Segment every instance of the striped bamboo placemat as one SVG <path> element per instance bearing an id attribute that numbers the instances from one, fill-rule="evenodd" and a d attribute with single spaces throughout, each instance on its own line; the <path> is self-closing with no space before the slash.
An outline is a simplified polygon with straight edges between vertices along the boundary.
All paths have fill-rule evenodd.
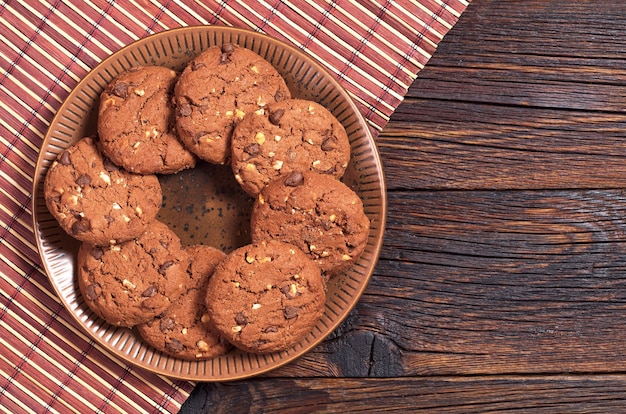
<path id="1" fill-rule="evenodd" d="M 48 126 L 62 102 L 85 74 L 107 56 L 139 38 L 175 27 L 203 24 L 228 25 L 254 29 L 294 44 L 322 62 L 352 95 L 375 132 L 383 128 L 419 71 L 426 64 L 441 40 L 468 5 L 467 0 L 397 0 L 342 1 L 320 0 L 304 2 L 265 1 L 251 2 L 236 1 L 140 0 L 118 1 L 108 0 L 0 1 L 0 221 L 1 225 L 0 290 L 0 412 L 22 412 L 177 412 L 193 388 L 194 383 L 173 380 L 148 373 L 116 359 L 76 327 L 56 296 L 43 270 L 35 243 L 31 216 L 31 192 L 38 153 Z"/>

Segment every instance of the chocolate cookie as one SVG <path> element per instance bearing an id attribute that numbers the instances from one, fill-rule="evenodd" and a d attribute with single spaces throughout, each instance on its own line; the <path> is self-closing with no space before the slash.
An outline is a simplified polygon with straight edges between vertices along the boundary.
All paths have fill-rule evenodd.
<path id="1" fill-rule="evenodd" d="M 255 196 L 274 178 L 295 171 L 313 171 L 332 175 L 337 178 L 342 178 L 350 159 L 350 145 L 346 131 L 339 121 L 323 106 L 313 101 L 298 99 L 289 99 L 268 105 L 265 111 L 248 114 L 234 129 L 232 141 L 232 168 L 236 179 L 248 194 Z"/>
<path id="2" fill-rule="evenodd" d="M 325 291 L 319 268 L 303 253 L 294 246 L 276 241 L 268 241 L 244 246 L 234 251 L 218 265 L 207 287 L 206 304 L 214 325 L 222 335 L 237 347 L 249 352 L 264 353 L 285 350 L 300 341 L 315 325 L 323 313 L 325 302 Z"/>
<path id="3" fill-rule="evenodd" d="M 119 168 L 101 153 L 94 139 L 84 138 L 60 153 L 47 172 L 44 183 L 44 195 L 48 209 L 57 220 L 63 230 L 78 240 L 97 245 L 105 245 L 132 239 L 143 233 L 149 224 L 156 216 L 162 204 L 162 195 L 160 185 L 156 175 L 137 175 Z"/>
<path id="4" fill-rule="evenodd" d="M 102 143 L 103 151 L 112 161 L 130 171 L 145 174 L 160 173 L 165 175 L 195 166 L 196 158 L 179 140 L 175 129 L 172 99 L 173 88 L 179 74 L 170 69 L 158 66 L 139 66 L 122 73 L 106 86 L 100 97 L 98 124 L 98 133 Z"/>
<path id="5" fill-rule="evenodd" d="M 205 301 L 207 284 L 217 264 L 226 256 L 222 251 L 208 246 L 196 245 L 185 249 L 191 258 L 188 280 L 185 287 L 185 292 L 163 313 L 156 318 L 144 324 L 137 326 L 139 333 L 145 341 L 160 351 L 175 357 L 192 360 L 212 358 L 225 353 L 231 346 L 219 336 L 210 323 L 210 317 L 206 309 Z"/>
<path id="6" fill-rule="evenodd" d="M 147 322 L 164 312 L 183 292 L 183 288 L 188 279 L 189 255 L 181 248 L 180 239 L 164 224 L 155 220 L 141 236 L 123 243 L 106 247 L 100 247 L 83 243 L 79 249 L 77 261 L 79 288 L 86 303 L 96 314 L 109 323 L 118 326 L 129 327 Z"/>
<path id="7" fill-rule="evenodd" d="M 187 147 L 202 159 L 217 164 L 225 164 L 229 162 L 231 137 L 234 125 L 247 114 L 260 110 L 268 104 L 291 97 L 284 80 L 272 65 L 253 51 L 230 43 L 226 43 L 220 46 L 212 46 L 193 59 L 182 72 L 175 86 L 176 118 L 177 130 L 180 138 Z"/>
<path id="8" fill-rule="evenodd" d="M 369 232 L 370 222 L 365 214 L 362 202 L 358 195 L 343 183 L 329 175 L 310 172 L 302 173 L 295 171 L 287 175 L 273 180 L 259 195 L 254 204 L 251 219 L 251 234 L 253 242 L 272 239 L 278 240 L 296 245 L 319 265 L 325 277 L 331 277 L 351 267 L 365 248 Z"/>

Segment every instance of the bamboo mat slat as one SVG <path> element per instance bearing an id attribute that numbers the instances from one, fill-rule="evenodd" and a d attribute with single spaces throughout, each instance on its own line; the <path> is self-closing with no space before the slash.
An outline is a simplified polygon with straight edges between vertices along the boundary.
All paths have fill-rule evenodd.
<path id="1" fill-rule="evenodd" d="M 56 296 L 45 274 L 36 248 L 31 215 L 31 192 L 38 153 L 49 124 L 66 97 L 82 78 L 104 58 L 137 39 L 172 28 L 191 25 L 226 25 L 254 29 L 293 44 L 321 61 L 354 98 L 375 133 L 383 128 L 420 70 L 426 65 L 442 38 L 453 26 L 468 5 L 466 0 L 330 1 L 289 2 L 270 0 L 245 3 L 241 1 L 142 0 L 120 1 L 91 0 L 37 1 L 0 1 L 0 247 L 0 412 L 47 412 L 56 413 L 79 412 L 177 412 L 194 387 L 194 383 L 157 376 L 126 364 L 100 347 L 71 322 L 71 318 Z"/>

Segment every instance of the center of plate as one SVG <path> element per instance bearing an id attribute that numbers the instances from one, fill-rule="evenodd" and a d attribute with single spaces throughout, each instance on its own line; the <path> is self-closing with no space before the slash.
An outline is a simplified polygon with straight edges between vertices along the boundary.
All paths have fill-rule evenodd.
<path id="1" fill-rule="evenodd" d="M 176 174 L 159 176 L 163 197 L 163 204 L 157 218 L 169 226 L 180 238 L 183 246 L 202 244 L 218 248 L 227 253 L 250 242 L 250 216 L 254 199 L 244 192 L 235 180 L 230 166 L 217 165 L 199 161 L 195 168 L 184 170 Z"/>

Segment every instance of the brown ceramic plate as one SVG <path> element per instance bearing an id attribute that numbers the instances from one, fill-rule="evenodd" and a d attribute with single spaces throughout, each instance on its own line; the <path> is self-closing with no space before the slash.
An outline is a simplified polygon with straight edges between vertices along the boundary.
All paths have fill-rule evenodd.
<path id="1" fill-rule="evenodd" d="M 37 164 L 33 192 L 33 213 L 36 238 L 42 260 L 55 291 L 76 322 L 106 349 L 124 361 L 162 375 L 198 381 L 221 381 L 239 379 L 263 373 L 292 361 L 318 344 L 342 322 L 359 299 L 373 272 L 381 247 L 386 215 L 386 194 L 381 162 L 368 125 L 349 95 L 320 64 L 298 49 L 265 35 L 248 30 L 218 26 L 201 26 L 175 29 L 146 37 L 122 49 L 103 61 L 78 84 L 58 111 L 45 138 Z M 199 361 L 189 361 L 173 358 L 155 350 L 143 342 L 134 330 L 109 325 L 93 314 L 82 300 L 76 281 L 75 258 L 79 244 L 63 232 L 46 208 L 42 188 L 43 179 L 50 164 L 60 152 L 84 136 L 95 134 L 99 94 L 113 77 L 132 66 L 141 65 L 162 65 L 179 71 L 197 54 L 212 45 L 219 45 L 226 42 L 235 43 L 254 51 L 273 64 L 284 77 L 294 97 L 317 101 L 328 108 L 343 124 L 348 132 L 352 148 L 352 159 L 343 181 L 360 195 L 372 224 L 367 247 L 354 267 L 331 281 L 324 315 L 317 325 L 299 344 L 283 352 L 263 355 L 250 354 L 236 350 L 217 358 Z M 252 200 L 240 190 L 228 167 L 202 164 L 194 169 L 170 176 L 160 177 L 164 195 L 164 204 L 159 216 L 180 236 L 184 244 L 207 244 L 229 251 L 249 242 L 248 221 Z"/>

